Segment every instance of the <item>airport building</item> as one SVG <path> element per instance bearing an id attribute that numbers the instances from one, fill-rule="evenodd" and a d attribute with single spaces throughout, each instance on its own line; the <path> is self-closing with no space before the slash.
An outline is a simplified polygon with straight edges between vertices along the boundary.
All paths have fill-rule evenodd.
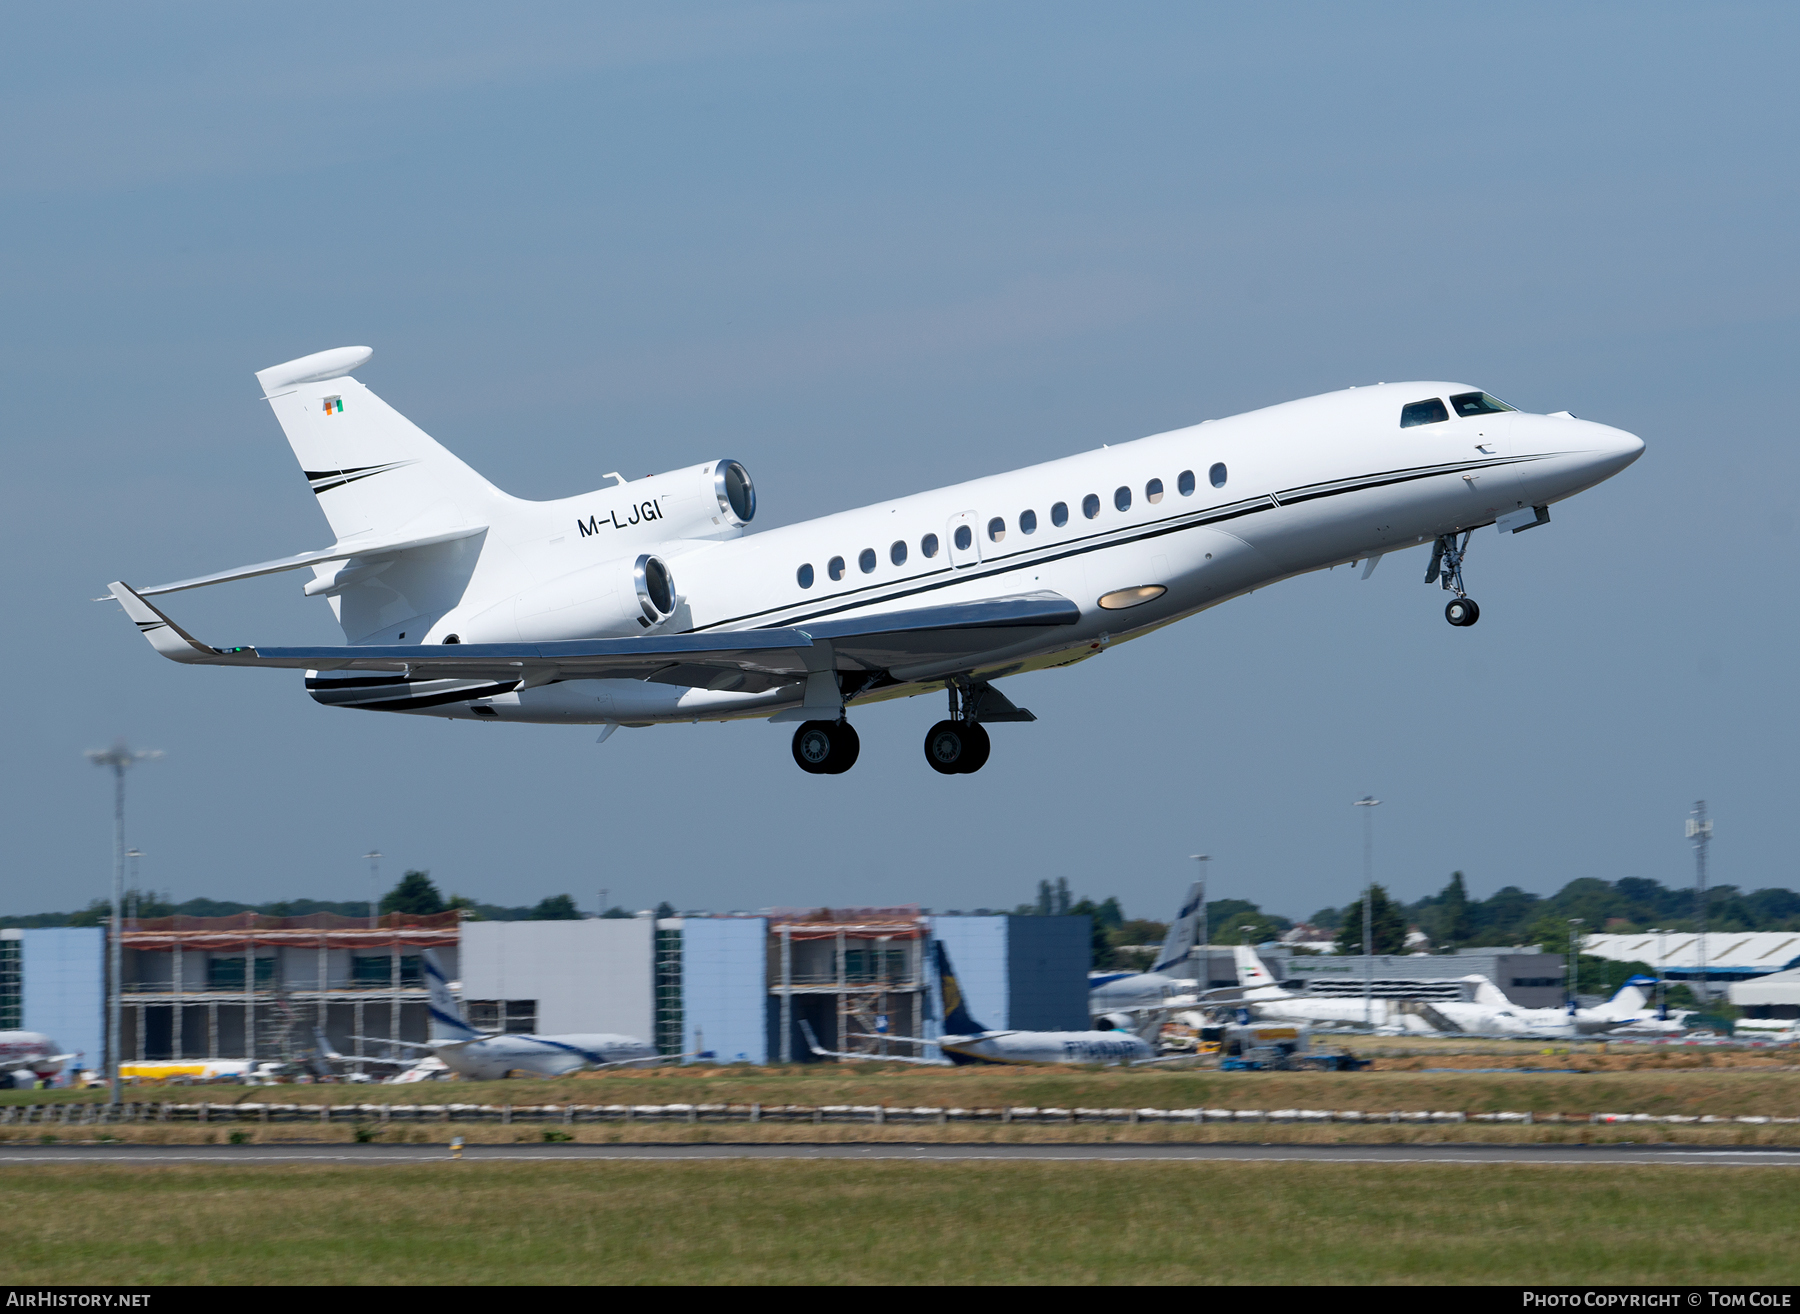
<path id="1" fill-rule="evenodd" d="M 1487 977 L 1514 1004 L 1523 1008 L 1553 1008 L 1563 1005 L 1566 962 L 1561 955 L 1522 951 L 1516 947 L 1469 948 L 1453 954 L 1352 956 L 1348 955 L 1293 955 L 1280 964 L 1269 960 L 1270 970 L 1290 988 L 1337 993 L 1343 982 L 1359 982 L 1371 978 L 1385 982 L 1412 980 L 1441 982 L 1472 975 Z"/>
<path id="2" fill-rule="evenodd" d="M 1669 980 L 1692 982 L 1704 981 L 1715 986 L 1747 982 L 1800 966 L 1800 932 L 1709 933 L 1703 937 L 1694 932 L 1642 932 L 1631 934 L 1593 934 L 1582 938 L 1582 953 L 1615 961 L 1644 962 Z"/>
<path id="3" fill-rule="evenodd" d="M 826 1049 L 916 1056 L 920 1048 L 889 1037 L 937 1037 L 943 997 L 929 946 L 934 937 L 946 945 L 972 1015 L 989 1028 L 1085 1028 L 1090 927 L 1087 917 L 933 916 L 901 908 L 777 909 L 755 915 L 505 922 L 463 921 L 460 914 L 277 918 L 250 914 L 216 918 L 173 917 L 130 923 L 122 936 L 121 1060 L 294 1059 L 312 1048 L 315 1027 L 344 1055 L 393 1059 L 430 1035 L 421 952 L 430 948 L 459 990 L 467 1016 L 476 1028 L 549 1034 L 610 1033 L 649 1039 L 662 1054 L 754 1063 L 813 1060 L 803 1023 Z M 106 933 L 98 927 L 0 931 L 0 1017 L 14 1016 L 100 1068 L 105 1046 Z"/>

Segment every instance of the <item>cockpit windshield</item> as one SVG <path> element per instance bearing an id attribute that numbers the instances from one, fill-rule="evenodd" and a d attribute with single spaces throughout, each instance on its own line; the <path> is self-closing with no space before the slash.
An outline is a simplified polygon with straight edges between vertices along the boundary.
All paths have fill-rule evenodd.
<path id="1" fill-rule="evenodd" d="M 1457 415 L 1463 417 L 1472 417 L 1487 414 L 1515 411 L 1515 408 L 1484 392 L 1471 392 L 1451 396 L 1449 400 Z"/>
<path id="2" fill-rule="evenodd" d="M 1403 407 L 1401 414 L 1400 427 L 1404 428 L 1448 421 L 1449 415 L 1442 400 L 1438 398 L 1431 398 L 1408 404 Z"/>

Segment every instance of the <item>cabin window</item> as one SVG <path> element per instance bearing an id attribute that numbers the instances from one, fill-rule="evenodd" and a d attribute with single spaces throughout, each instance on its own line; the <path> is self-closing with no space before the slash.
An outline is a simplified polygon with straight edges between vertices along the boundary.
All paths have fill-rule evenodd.
<path id="1" fill-rule="evenodd" d="M 1037 527 L 1037 518 L 1034 510 L 1026 509 L 1019 514 L 1019 528 L 1022 533 L 1028 535 L 1034 533 Z"/>
<path id="2" fill-rule="evenodd" d="M 1178 492 L 1184 497 L 1193 495 L 1196 485 L 1196 479 L 1193 470 L 1184 470 L 1178 477 L 1177 484 Z"/>
<path id="3" fill-rule="evenodd" d="M 1213 487 L 1222 488 L 1226 485 L 1228 477 L 1227 466 L 1223 463 L 1216 463 L 1209 469 L 1209 480 Z"/>
<path id="4" fill-rule="evenodd" d="M 1145 485 L 1145 494 L 1147 502 L 1154 505 L 1160 502 L 1164 496 L 1164 487 L 1161 479 L 1152 479 Z"/>
<path id="5" fill-rule="evenodd" d="M 813 566 L 809 563 L 800 566 L 796 576 L 799 586 L 803 589 L 809 589 L 813 586 L 815 577 Z"/>
<path id="6" fill-rule="evenodd" d="M 995 517 L 988 522 L 987 531 L 990 541 L 997 543 L 1003 541 L 1006 535 L 1006 524 L 1003 518 Z"/>
<path id="7" fill-rule="evenodd" d="M 828 564 L 828 574 L 833 581 L 841 581 L 845 574 L 845 560 L 839 556 L 831 559 Z"/>
<path id="8" fill-rule="evenodd" d="M 1400 423 L 1401 428 L 1415 427 L 1448 420 L 1449 414 L 1442 400 L 1434 397 L 1424 400 L 1408 404 L 1402 408 Z"/>
<path id="9" fill-rule="evenodd" d="M 1052 524 L 1058 527 L 1066 526 L 1069 516 L 1068 505 L 1063 502 L 1056 502 L 1051 509 Z"/>
<path id="10" fill-rule="evenodd" d="M 921 541 L 921 551 L 923 556 L 928 559 L 934 558 L 937 554 L 939 549 L 939 538 L 934 534 L 926 534 Z"/>
<path id="11" fill-rule="evenodd" d="M 1100 508 L 1100 502 L 1098 496 L 1094 494 L 1089 494 L 1083 499 L 1082 510 L 1085 518 L 1092 519 L 1098 515 Z"/>
<path id="12" fill-rule="evenodd" d="M 1463 417 L 1471 417 L 1487 414 L 1515 411 L 1515 408 L 1484 392 L 1472 392 L 1450 396 L 1449 400 L 1457 415 Z"/>
<path id="13" fill-rule="evenodd" d="M 859 555 L 859 567 L 862 573 L 871 573 L 875 570 L 877 563 L 877 556 L 874 550 L 866 547 Z"/>
<path id="14" fill-rule="evenodd" d="M 1114 503 L 1117 510 L 1121 512 L 1128 511 L 1132 504 L 1132 493 L 1129 487 L 1121 486 L 1115 490 Z"/>
<path id="15" fill-rule="evenodd" d="M 954 542 L 957 549 L 963 551 L 969 550 L 972 545 L 972 532 L 969 526 L 965 524 L 957 527 L 954 534 Z"/>
<path id="16" fill-rule="evenodd" d="M 908 554 L 908 548 L 906 542 L 902 540 L 897 540 L 890 547 L 890 559 L 893 565 L 900 566 L 905 564 Z"/>

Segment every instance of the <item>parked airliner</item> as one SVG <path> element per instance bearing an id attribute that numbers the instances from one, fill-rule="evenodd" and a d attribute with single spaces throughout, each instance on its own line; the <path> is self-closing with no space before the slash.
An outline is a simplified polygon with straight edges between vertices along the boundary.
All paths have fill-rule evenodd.
<path id="1" fill-rule="evenodd" d="M 1192 1006 L 1200 989 L 1197 979 L 1176 976 L 1177 971 L 1199 972 L 1199 960 L 1195 955 L 1204 889 L 1203 882 L 1193 882 L 1175 919 L 1171 922 L 1156 961 L 1148 972 L 1090 973 L 1089 1013 L 1098 1018 L 1177 1006 Z"/>
<path id="2" fill-rule="evenodd" d="M 1448 622 L 1469 627 L 1480 615 L 1463 582 L 1472 533 L 1489 524 L 1511 534 L 1548 523 L 1549 507 L 1618 473 L 1642 453 L 1639 437 L 1565 413 L 1528 414 L 1469 384 L 1436 381 L 1378 384 L 1307 398 L 748 536 L 756 489 L 741 463 L 719 459 L 543 503 L 505 495 L 350 376 L 373 352 L 346 346 L 274 366 L 256 375 L 337 540 L 330 547 L 143 589 L 116 581 L 109 590 L 160 653 L 181 663 L 299 669 L 320 704 L 482 721 L 622 726 L 758 717 L 797 723 L 792 756 L 810 774 L 839 774 L 855 763 L 860 743 L 846 713 L 874 701 L 947 691 L 949 714 L 926 733 L 925 758 L 944 775 L 978 771 L 989 755 L 988 723 L 1035 720 L 992 684 L 1005 675 L 1071 665 L 1227 600 L 1300 574 L 1363 560 L 1365 578 L 1385 553 L 1432 544 L 1425 580 L 1449 591 Z M 192 637 L 147 599 L 186 589 L 310 567 L 304 595 L 328 599 L 348 642 L 322 647 L 210 646 Z"/>
<path id="3" fill-rule="evenodd" d="M 1172 1061 L 1158 1058 L 1150 1038 L 1161 1031 L 1161 1013 L 1144 1020 L 1137 1035 L 1128 1030 L 1052 1031 L 998 1030 L 986 1028 L 970 1015 L 942 940 L 933 942 L 944 1008 L 943 1035 L 937 1039 L 888 1036 L 889 1041 L 915 1044 L 938 1049 L 947 1061 L 957 1065 L 1129 1064 L 1134 1065 Z M 868 1055 L 835 1053 L 818 1047 L 809 1030 L 808 1047 L 821 1056 L 864 1058 Z"/>
<path id="4" fill-rule="evenodd" d="M 496 1034 L 480 1032 L 468 1024 L 434 953 L 427 948 L 421 955 L 428 986 L 430 1039 L 426 1044 L 383 1040 L 404 1048 L 426 1050 L 454 1073 L 473 1080 L 503 1079 L 512 1071 L 523 1071 L 550 1078 L 582 1070 L 657 1061 L 657 1049 L 634 1037 L 615 1034 Z"/>
<path id="5" fill-rule="evenodd" d="M 0 1034 L 0 1074 L 15 1085 L 20 1077 L 33 1081 L 50 1079 L 60 1074 L 69 1060 L 79 1057 L 79 1053 L 61 1053 L 53 1040 L 43 1033 L 21 1030 L 2 1030 Z"/>

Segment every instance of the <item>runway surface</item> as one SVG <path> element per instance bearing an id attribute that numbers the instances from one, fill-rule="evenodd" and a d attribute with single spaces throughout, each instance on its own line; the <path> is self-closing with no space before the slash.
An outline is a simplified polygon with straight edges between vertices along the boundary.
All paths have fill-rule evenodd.
<path id="1" fill-rule="evenodd" d="M 1452 1145 L 1106 1144 L 773 1144 L 470 1144 L 463 1151 L 463 1161 L 514 1162 L 813 1160 L 956 1162 L 1081 1161 L 1156 1162 L 1283 1161 L 1326 1163 L 1729 1166 L 1800 1167 L 1800 1149 L 1722 1149 L 1654 1146 Z M 448 1145 L 223 1145 L 0 1146 L 0 1166 L 53 1164 L 182 1165 L 356 1164 L 373 1166 L 451 1161 Z"/>

